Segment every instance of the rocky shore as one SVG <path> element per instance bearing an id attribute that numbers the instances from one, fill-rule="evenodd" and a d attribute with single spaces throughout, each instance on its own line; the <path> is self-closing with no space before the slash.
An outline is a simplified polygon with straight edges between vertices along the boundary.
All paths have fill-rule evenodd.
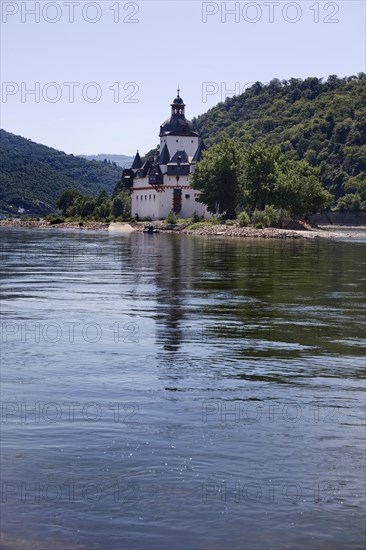
<path id="1" fill-rule="evenodd" d="M 327 238 L 325 239 L 365 238 L 366 234 L 366 227 L 351 227 L 343 228 L 330 226 L 324 227 L 315 227 L 305 224 L 299 224 L 297 228 L 278 229 L 274 228 L 258 229 L 251 227 L 240 227 L 236 225 L 224 225 L 220 224 L 208 225 L 192 228 L 187 224 L 169 225 L 162 221 L 154 222 L 122 223 L 118 224 L 121 232 L 143 231 L 148 227 L 153 228 L 159 232 L 170 233 L 180 233 L 188 235 L 217 236 L 225 237 L 246 238 L 285 239 L 310 239 Z M 0 220 L 0 227 L 27 229 L 50 229 L 73 230 L 111 230 L 111 226 L 116 225 L 105 222 L 67 222 L 60 224 L 51 224 L 47 221 L 23 220 Z"/>
<path id="2" fill-rule="evenodd" d="M 45 220 L 38 221 L 34 220 L 0 220 L 0 227 L 4 227 L 26 229 L 68 229 L 81 230 L 79 229 L 88 230 L 108 230 L 109 222 L 68 222 L 56 224 L 51 224 Z"/>

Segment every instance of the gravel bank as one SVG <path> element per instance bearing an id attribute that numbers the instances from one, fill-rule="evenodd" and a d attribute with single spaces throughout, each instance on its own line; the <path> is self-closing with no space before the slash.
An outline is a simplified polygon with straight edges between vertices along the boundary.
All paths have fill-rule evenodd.
<path id="1" fill-rule="evenodd" d="M 162 232 L 175 233 L 181 233 L 189 235 L 218 236 L 223 236 L 241 238 L 289 239 L 310 239 L 327 238 L 325 239 L 365 238 L 366 233 L 365 228 L 359 227 L 340 228 L 332 226 L 321 228 L 314 228 L 310 226 L 304 225 L 302 229 L 277 229 L 273 228 L 259 229 L 248 227 L 229 226 L 218 224 L 192 229 L 186 224 L 181 224 L 176 226 L 170 225 L 160 221 L 155 222 L 146 222 L 132 223 L 130 227 L 137 231 L 143 231 L 147 227 L 154 227 Z M 61 224 L 50 224 L 46 221 L 0 220 L 0 227 L 18 228 L 27 229 L 60 229 L 83 230 L 108 230 L 110 224 L 103 222 L 85 222 L 81 225 L 76 222 L 68 222 Z"/>

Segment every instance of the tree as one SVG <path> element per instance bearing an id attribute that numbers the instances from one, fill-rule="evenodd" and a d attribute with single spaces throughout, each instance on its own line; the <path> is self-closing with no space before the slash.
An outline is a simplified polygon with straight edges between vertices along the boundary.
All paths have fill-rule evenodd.
<path id="1" fill-rule="evenodd" d="M 362 201 L 366 201 L 366 174 L 362 173 L 355 177 L 351 177 L 346 180 L 343 185 L 343 189 L 344 189 L 346 193 L 345 197 L 349 193 L 355 193 L 359 195 Z"/>
<path id="2" fill-rule="evenodd" d="M 100 193 L 97 197 L 96 202 L 96 206 L 100 206 L 104 204 L 109 198 L 107 192 L 104 190 L 100 192 Z"/>
<path id="3" fill-rule="evenodd" d="M 131 201 L 130 196 L 128 192 L 124 192 L 119 194 L 113 199 L 112 204 L 112 215 L 116 217 L 130 217 L 130 209 Z"/>
<path id="4" fill-rule="evenodd" d="M 112 204 L 112 212 L 113 216 L 118 217 L 122 217 L 124 212 L 124 203 L 122 198 L 119 194 L 113 199 Z"/>
<path id="5" fill-rule="evenodd" d="M 207 205 L 208 210 L 212 213 L 218 213 L 224 215 L 226 219 L 231 219 L 236 217 L 235 211 L 238 200 L 238 185 L 240 173 L 242 169 L 243 157 L 242 149 L 236 141 L 224 137 L 222 142 L 213 146 L 203 153 L 202 159 L 197 165 L 191 179 L 191 185 L 193 188 L 201 191 L 200 201 Z"/>
<path id="6" fill-rule="evenodd" d="M 75 200 L 81 197 L 80 193 L 73 189 L 66 189 L 61 195 L 58 201 L 57 202 L 57 207 L 62 210 L 64 215 L 68 214 L 67 213 L 68 208 L 75 202 Z"/>
<path id="7" fill-rule="evenodd" d="M 342 212 L 345 211 L 358 211 L 364 208 L 364 203 L 361 202 L 361 196 L 357 193 L 349 193 L 338 199 L 336 206 L 333 210 Z"/>
<path id="8" fill-rule="evenodd" d="M 281 169 L 278 174 L 274 196 L 275 196 L 273 204 L 277 207 L 288 210 L 293 217 L 298 218 L 306 218 L 312 214 L 320 212 L 331 205 L 332 201 L 332 195 L 321 186 L 318 176 L 318 170 L 310 166 L 304 161 L 288 161 Z"/>
<path id="9" fill-rule="evenodd" d="M 244 206 L 250 210 L 263 210 L 267 204 L 273 204 L 276 181 L 280 164 L 283 162 L 282 155 L 277 147 L 272 147 L 261 144 L 254 144 L 245 149 L 244 154 L 243 170 L 240 177 L 241 189 L 241 198 Z"/>
<path id="10" fill-rule="evenodd" d="M 87 217 L 92 215 L 94 211 L 95 207 L 95 201 L 93 197 L 83 197 L 83 198 L 81 202 L 80 207 L 78 214 L 82 216 L 83 217 Z"/>

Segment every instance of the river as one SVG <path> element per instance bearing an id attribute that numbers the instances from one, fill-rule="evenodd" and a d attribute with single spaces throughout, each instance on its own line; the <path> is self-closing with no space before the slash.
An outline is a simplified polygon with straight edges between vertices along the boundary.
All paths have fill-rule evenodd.
<path id="1" fill-rule="evenodd" d="M 362 549 L 365 543 L 365 299 L 366 262 L 364 242 L 255 240 L 136 233 L 112 236 L 105 232 L 2 229 L 2 384 L 2 549 L 177 550 L 253 550 Z"/>

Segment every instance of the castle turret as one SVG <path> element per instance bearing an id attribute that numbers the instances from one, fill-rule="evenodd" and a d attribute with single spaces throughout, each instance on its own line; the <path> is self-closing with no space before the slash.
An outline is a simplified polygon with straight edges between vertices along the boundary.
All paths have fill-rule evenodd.
<path id="1" fill-rule="evenodd" d="M 165 144 L 168 147 L 170 155 L 172 156 L 179 150 L 185 150 L 189 158 L 193 158 L 199 146 L 199 136 L 192 122 L 185 117 L 185 104 L 178 90 L 177 96 L 171 104 L 171 117 L 164 122 L 160 127 L 160 131 L 159 135 L 160 139 L 160 150 L 162 151 Z"/>

